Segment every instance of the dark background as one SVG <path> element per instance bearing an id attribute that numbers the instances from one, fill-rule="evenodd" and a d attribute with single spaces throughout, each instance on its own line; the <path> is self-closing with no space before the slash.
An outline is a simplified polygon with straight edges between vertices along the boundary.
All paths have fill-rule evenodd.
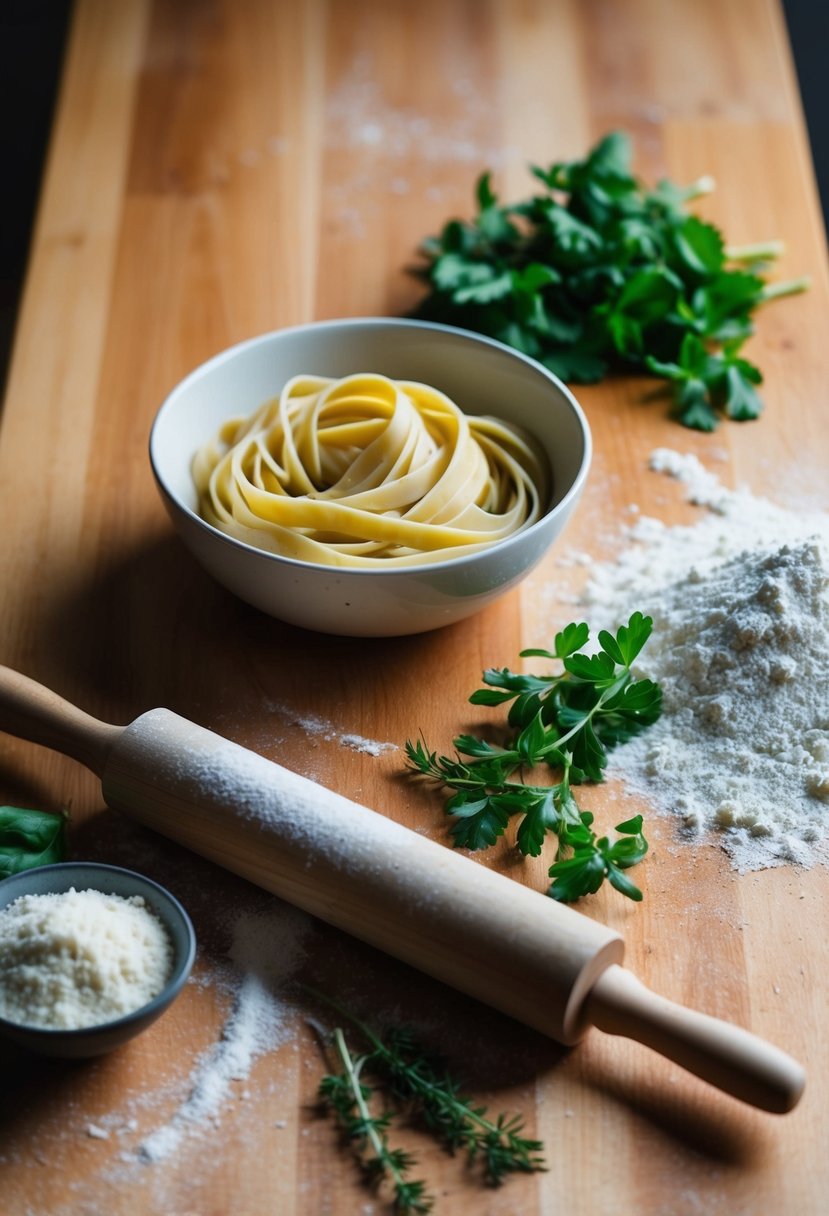
<path id="1" fill-rule="evenodd" d="M 21 287 L 24 276 L 40 183 L 58 85 L 63 52 L 71 8 L 71 0 L 0 0 L 0 131 L 2 163 L 6 168 L 2 223 L 0 227 L 0 387 L 5 381 Z M 824 214 L 829 213 L 829 91 L 826 86 L 829 43 L 829 5 L 823 0 L 783 0 L 794 53 Z"/>

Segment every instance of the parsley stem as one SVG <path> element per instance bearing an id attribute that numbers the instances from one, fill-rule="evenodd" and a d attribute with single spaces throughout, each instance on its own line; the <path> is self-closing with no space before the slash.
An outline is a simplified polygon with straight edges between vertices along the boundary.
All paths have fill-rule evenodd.
<path id="1" fill-rule="evenodd" d="M 712 175 L 704 175 L 691 183 L 680 192 L 683 201 L 689 201 L 712 193 L 716 187 L 716 182 Z"/>
<path id="2" fill-rule="evenodd" d="M 785 250 L 785 244 L 779 240 L 769 240 L 771 241 L 735 246 L 727 246 L 724 251 L 727 260 L 747 262 L 771 259 L 781 256 Z"/>
<path id="3" fill-rule="evenodd" d="M 766 302 L 778 298 L 803 292 L 809 289 L 811 285 L 811 280 L 807 275 L 798 278 L 764 285 L 759 295 L 760 302 Z"/>

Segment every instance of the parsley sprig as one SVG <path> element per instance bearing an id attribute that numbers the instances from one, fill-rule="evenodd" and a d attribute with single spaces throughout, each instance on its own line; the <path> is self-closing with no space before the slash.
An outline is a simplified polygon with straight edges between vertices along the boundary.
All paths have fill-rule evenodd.
<path id="1" fill-rule="evenodd" d="M 501 204 L 492 187 L 491 174 L 483 174 L 476 185 L 477 213 L 471 221 L 452 219 L 437 237 L 427 238 L 420 248 L 427 263 L 414 271 L 430 286 L 415 315 L 485 333 L 540 361 L 564 380 L 590 384 L 615 369 L 650 373 L 668 380 L 676 416 L 685 426 L 712 431 L 722 414 L 739 421 L 757 417 L 763 406 L 755 388 L 763 380 L 759 369 L 741 355 L 742 344 L 753 333 L 752 314 L 763 302 L 806 289 L 806 277 L 767 285 L 761 272 L 783 249 L 779 242 L 728 248 L 719 229 L 688 211 L 689 202 L 714 188 L 710 177 L 683 188 L 665 180 L 649 191 L 632 173 L 630 140 L 623 132 L 613 132 L 601 140 L 583 160 L 530 168 L 545 191 L 513 205 Z"/>
<path id="2" fill-rule="evenodd" d="M 371 1184 L 377 1186 L 386 1178 L 391 1182 L 396 1214 L 429 1212 L 434 1201 L 426 1192 L 424 1183 L 406 1177 L 416 1162 L 408 1152 L 389 1148 L 387 1133 L 394 1117 L 390 1109 L 374 1116 L 369 1107 L 375 1090 L 362 1079 L 367 1076 L 382 1084 L 391 1098 L 407 1116 L 421 1122 L 450 1153 L 465 1151 L 469 1165 L 479 1165 L 484 1183 L 499 1187 L 510 1174 L 545 1170 L 542 1142 L 523 1135 L 524 1121 L 519 1115 L 500 1114 L 491 1118 L 486 1107 L 463 1094 L 459 1082 L 449 1073 L 443 1060 L 419 1043 L 407 1027 L 389 1029 L 383 1038 L 332 998 L 309 988 L 312 993 L 343 1016 L 357 1032 L 368 1050 L 355 1058 L 348 1049 L 342 1029 L 335 1029 L 333 1039 L 343 1072 L 324 1076 L 319 1087 L 320 1098 L 334 1113 L 347 1141 L 356 1142 L 363 1171 Z"/>
<path id="3" fill-rule="evenodd" d="M 444 804 L 455 846 L 478 850 L 491 846 L 503 835 L 512 817 L 520 816 L 515 844 L 523 855 L 539 856 L 547 833 L 558 836 L 556 859 L 548 874 L 554 879 L 548 894 L 565 903 L 597 891 L 605 879 L 628 898 L 641 900 L 641 892 L 624 872 L 645 857 L 647 847 L 640 814 L 616 826 L 619 839 L 595 835 L 592 814 L 579 808 L 573 793 L 573 784 L 603 781 L 608 750 L 640 733 L 660 716 L 662 690 L 652 681 L 635 677 L 631 669 L 652 632 L 652 619 L 637 611 L 613 634 L 603 629 L 598 635 L 599 650 L 595 655 L 582 652 L 590 637 L 587 623 L 571 623 L 555 636 L 553 651 L 527 648 L 521 657 L 539 657 L 559 664 L 560 671 L 538 676 L 494 668 L 483 672 L 484 685 L 468 698 L 472 704 L 492 706 L 510 704 L 507 721 L 512 733 L 504 747 L 468 733 L 454 738 L 455 758 L 431 752 L 422 740 L 405 743 L 409 768 L 455 791 Z M 553 785 L 534 785 L 512 776 L 540 763 L 561 773 Z"/>

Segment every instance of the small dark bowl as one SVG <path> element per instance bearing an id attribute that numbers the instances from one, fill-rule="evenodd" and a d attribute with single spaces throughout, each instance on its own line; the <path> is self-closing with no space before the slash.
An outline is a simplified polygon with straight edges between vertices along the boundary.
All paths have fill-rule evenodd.
<path id="1" fill-rule="evenodd" d="M 122 897 L 141 896 L 167 929 L 173 946 L 173 965 L 169 980 L 160 993 L 149 1002 L 127 1015 L 95 1026 L 72 1030 L 25 1026 L 0 1018 L 0 1035 L 31 1051 L 50 1056 L 76 1058 L 96 1056 L 111 1051 L 143 1031 L 163 1013 L 177 996 L 187 980 L 195 957 L 196 941 L 194 929 L 189 916 L 175 897 L 155 882 L 137 873 L 119 867 L 89 862 L 72 862 L 49 865 L 20 872 L 0 881 L 0 911 L 22 895 L 61 894 L 73 887 L 77 890 L 91 889 Z"/>

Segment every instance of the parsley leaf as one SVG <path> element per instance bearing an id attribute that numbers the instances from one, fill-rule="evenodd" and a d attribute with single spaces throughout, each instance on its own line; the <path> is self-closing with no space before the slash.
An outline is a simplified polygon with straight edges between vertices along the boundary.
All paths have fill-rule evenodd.
<path id="1" fill-rule="evenodd" d="M 549 892 L 552 897 L 562 902 L 569 902 L 585 893 L 596 893 L 606 877 L 616 889 L 634 901 L 641 901 L 642 893 L 623 872 L 643 858 L 649 848 L 642 832 L 642 817 L 638 816 L 615 827 L 617 832 L 624 833 L 623 837 L 611 844 L 606 836 L 596 841 L 590 830 L 589 816 L 583 816 L 589 821 L 583 824 L 584 833 L 571 833 L 570 842 L 573 846 L 573 856 L 556 862 L 548 872 L 554 880 Z"/>

